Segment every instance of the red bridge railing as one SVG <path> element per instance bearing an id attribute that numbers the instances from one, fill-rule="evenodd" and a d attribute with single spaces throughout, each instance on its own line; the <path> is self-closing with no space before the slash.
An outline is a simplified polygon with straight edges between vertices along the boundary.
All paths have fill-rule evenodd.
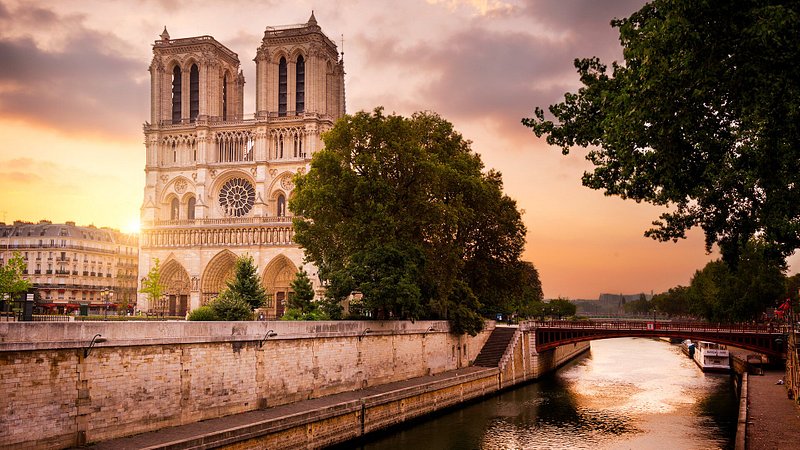
<path id="1" fill-rule="evenodd" d="M 553 320 L 551 321 L 526 321 L 523 326 L 527 328 L 546 328 L 569 329 L 598 330 L 646 330 L 683 331 L 749 333 L 787 333 L 789 327 L 766 324 L 750 324 L 746 323 L 730 324 L 717 324 L 702 322 L 642 321 L 575 321 Z"/>

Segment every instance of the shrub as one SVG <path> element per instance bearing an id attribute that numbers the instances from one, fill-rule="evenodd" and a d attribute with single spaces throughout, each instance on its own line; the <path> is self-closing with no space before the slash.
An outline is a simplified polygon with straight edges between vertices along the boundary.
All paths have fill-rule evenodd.
<path id="1" fill-rule="evenodd" d="M 217 316 L 217 320 L 228 321 L 238 321 L 253 320 L 253 315 L 250 304 L 236 292 L 230 289 L 226 289 L 215 299 L 209 305 L 213 310 Z"/>
<path id="2" fill-rule="evenodd" d="M 219 320 L 215 311 L 211 306 L 205 305 L 191 311 L 188 317 L 188 321 L 214 321 Z"/>

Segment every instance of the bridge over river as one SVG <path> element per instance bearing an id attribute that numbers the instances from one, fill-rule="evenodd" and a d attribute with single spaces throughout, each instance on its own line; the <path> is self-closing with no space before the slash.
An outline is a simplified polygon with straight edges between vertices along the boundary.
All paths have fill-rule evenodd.
<path id="1" fill-rule="evenodd" d="M 788 329 L 766 324 L 716 324 L 700 322 L 645 321 L 624 321 L 608 320 L 606 321 L 539 321 L 527 322 L 522 326 L 535 332 L 535 344 L 537 351 L 542 352 L 567 344 L 600 339 L 623 337 L 665 337 L 698 341 L 709 341 L 755 351 L 774 357 L 785 358 Z"/>

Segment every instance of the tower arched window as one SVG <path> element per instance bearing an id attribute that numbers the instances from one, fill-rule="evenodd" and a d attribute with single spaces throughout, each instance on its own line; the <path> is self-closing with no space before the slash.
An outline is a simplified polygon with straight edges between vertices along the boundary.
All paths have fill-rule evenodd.
<path id="1" fill-rule="evenodd" d="M 304 111 L 304 92 L 305 70 L 305 65 L 303 56 L 298 56 L 296 64 L 296 104 L 295 111 L 299 114 Z"/>
<path id="2" fill-rule="evenodd" d="M 192 220 L 196 219 L 195 218 L 195 211 L 196 201 L 194 197 L 190 197 L 188 201 L 187 208 L 187 219 Z"/>
<path id="3" fill-rule="evenodd" d="M 196 121 L 199 114 L 199 70 L 196 64 L 192 64 L 190 71 L 190 121 Z"/>
<path id="4" fill-rule="evenodd" d="M 287 91 L 288 87 L 287 80 L 287 64 L 286 60 L 283 56 L 279 61 L 278 80 L 278 115 L 281 117 L 286 116 L 287 110 Z"/>
<path id="5" fill-rule="evenodd" d="M 278 137 L 278 139 L 277 158 L 281 160 L 284 156 L 284 139 L 282 135 Z"/>
<path id="6" fill-rule="evenodd" d="M 171 202 L 170 215 L 170 219 L 173 220 L 178 220 L 179 218 L 179 202 L 177 198 L 173 198 Z"/>
<path id="7" fill-rule="evenodd" d="M 173 70 L 172 83 L 172 123 L 175 124 L 180 123 L 181 119 L 181 80 L 182 76 L 180 66 L 175 66 Z"/>
<path id="8" fill-rule="evenodd" d="M 226 73 L 223 78 L 222 89 L 222 109 L 223 121 L 227 121 L 228 99 L 227 89 L 228 87 L 228 78 Z"/>
<path id="9" fill-rule="evenodd" d="M 277 199 L 277 215 L 278 217 L 282 217 L 286 216 L 286 205 L 285 196 L 282 194 L 280 194 Z"/>

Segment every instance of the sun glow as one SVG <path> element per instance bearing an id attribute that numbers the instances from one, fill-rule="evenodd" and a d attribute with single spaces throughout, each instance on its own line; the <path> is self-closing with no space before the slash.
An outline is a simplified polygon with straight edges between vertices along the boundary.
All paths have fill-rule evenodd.
<path id="1" fill-rule="evenodd" d="M 140 220 L 137 218 L 128 222 L 128 224 L 124 227 L 122 231 L 126 233 L 133 234 L 139 234 L 141 226 L 140 224 Z"/>

